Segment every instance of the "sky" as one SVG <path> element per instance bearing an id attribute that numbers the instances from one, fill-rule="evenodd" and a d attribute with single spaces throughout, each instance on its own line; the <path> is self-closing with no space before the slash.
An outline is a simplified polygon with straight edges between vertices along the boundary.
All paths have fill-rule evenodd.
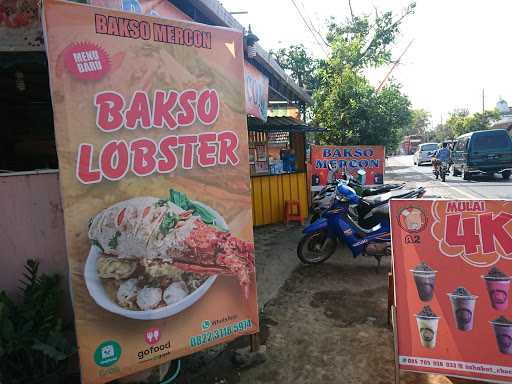
<path id="1" fill-rule="evenodd" d="M 398 58 L 410 41 L 415 39 L 399 65 L 393 70 L 392 77 L 403 86 L 404 93 L 408 95 L 414 107 L 429 110 L 434 125 L 446 120 L 450 111 L 461 108 L 474 112 L 482 111 L 482 90 L 485 90 L 485 109 L 493 109 L 501 97 L 512 105 L 512 57 L 510 45 L 510 27 L 512 15 L 512 0 L 417 0 L 416 13 L 407 18 L 402 27 L 401 32 L 393 49 L 394 59 Z M 293 4 L 292 0 L 220 0 L 228 12 L 245 11 L 249 14 L 234 15 L 243 26 L 251 25 L 253 31 L 260 39 L 259 43 L 267 50 L 303 43 L 314 57 L 325 58 L 329 48 L 324 45 L 314 30 L 325 35 L 325 20 L 332 16 L 339 20 L 343 20 L 350 16 L 348 0 L 294 0 L 308 22 L 313 24 L 313 33 L 309 31 Z M 409 2 L 404 0 L 352 0 L 354 14 L 375 14 L 375 8 L 382 12 L 389 10 L 400 14 Z M 368 72 L 369 79 L 377 86 L 384 78 L 390 66 Z"/>

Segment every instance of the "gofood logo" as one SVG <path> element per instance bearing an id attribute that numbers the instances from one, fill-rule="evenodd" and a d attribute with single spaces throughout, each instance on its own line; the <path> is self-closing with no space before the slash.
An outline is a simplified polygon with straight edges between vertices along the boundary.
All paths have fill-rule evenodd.
<path id="1" fill-rule="evenodd" d="M 146 349 L 137 352 L 137 356 L 139 360 L 143 360 L 145 357 L 149 357 L 158 352 L 161 356 L 170 352 L 171 345 L 170 340 L 164 343 L 159 343 L 161 339 L 162 334 L 159 328 L 154 327 L 145 331 L 144 336 L 145 341 L 150 347 Z"/>
<path id="2" fill-rule="evenodd" d="M 467 263 L 476 267 L 488 267 L 498 262 L 500 258 L 512 260 L 512 207 L 512 203 L 497 201 L 475 201 L 445 201 L 435 202 L 432 206 L 432 212 L 434 219 L 432 227 L 432 234 L 439 243 L 439 250 L 448 257 L 460 257 Z"/>

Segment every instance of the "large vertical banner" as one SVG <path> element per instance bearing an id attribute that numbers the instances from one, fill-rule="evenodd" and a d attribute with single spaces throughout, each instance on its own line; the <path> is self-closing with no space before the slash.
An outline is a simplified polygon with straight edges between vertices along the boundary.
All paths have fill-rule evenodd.
<path id="1" fill-rule="evenodd" d="M 242 34 L 236 31 L 182 21 L 161 19 L 53 0 L 47 0 L 43 7 L 57 142 L 69 264 L 71 274 L 77 335 L 84 383 L 103 383 L 258 330 L 258 320 L 244 91 Z"/>
<path id="2" fill-rule="evenodd" d="M 500 382 L 512 382 L 512 301 L 509 297 L 512 277 L 512 201 L 472 200 L 391 200 L 391 215 L 396 306 L 399 362 L 401 369 L 422 372 L 428 372 Z"/>
<path id="3" fill-rule="evenodd" d="M 330 170 L 335 178 L 341 176 L 346 171 L 350 173 L 357 179 L 357 171 L 361 169 L 366 172 L 365 184 L 370 185 L 383 183 L 384 173 L 385 151 L 384 146 L 368 146 L 364 145 L 356 146 L 333 146 L 311 145 L 311 160 L 309 169 L 310 175 L 310 182 L 312 186 L 326 185 L 328 182 Z"/>

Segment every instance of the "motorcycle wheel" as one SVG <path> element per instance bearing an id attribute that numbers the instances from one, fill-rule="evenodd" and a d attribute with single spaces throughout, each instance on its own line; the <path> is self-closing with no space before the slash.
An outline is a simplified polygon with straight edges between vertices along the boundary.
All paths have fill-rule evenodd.
<path id="1" fill-rule="evenodd" d="M 303 264 L 319 264 L 327 260 L 335 252 L 337 245 L 335 240 L 328 237 L 326 231 L 317 231 L 303 236 L 298 245 L 297 250 L 297 255 Z"/>

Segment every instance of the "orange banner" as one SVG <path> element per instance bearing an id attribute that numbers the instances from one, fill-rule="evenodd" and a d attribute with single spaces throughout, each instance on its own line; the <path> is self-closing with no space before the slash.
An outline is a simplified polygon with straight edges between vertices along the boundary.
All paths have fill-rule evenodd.
<path id="1" fill-rule="evenodd" d="M 54 0 L 47 0 L 43 6 L 68 253 L 83 383 L 104 383 L 258 330 L 258 322 L 246 119 L 244 108 L 243 42 L 241 32 L 184 21 L 161 19 Z"/>
<path id="2" fill-rule="evenodd" d="M 345 170 L 351 173 L 354 178 L 358 178 L 357 171 L 361 169 L 366 172 L 365 181 L 365 185 L 383 184 L 384 172 L 385 150 L 383 146 L 368 146 L 364 145 L 356 146 L 333 146 L 311 145 L 311 166 L 309 167 L 310 177 L 310 182 L 312 186 L 321 186 L 326 185 L 329 181 L 329 172 L 331 172 L 331 179 L 341 178 Z"/>
<path id="3" fill-rule="evenodd" d="M 168 0 L 88 0 L 88 3 L 94 6 L 110 8 L 111 9 L 158 17 L 172 19 L 191 21 L 192 19 L 176 7 Z"/>
<path id="4" fill-rule="evenodd" d="M 469 201 L 453 200 L 391 200 L 391 214 L 395 292 L 395 301 L 397 309 L 396 327 L 398 336 L 398 350 L 400 369 L 436 373 L 499 382 L 512 382 L 512 318 L 510 314 L 512 302 L 509 298 L 512 275 L 512 201 L 473 200 Z"/>
<path id="5" fill-rule="evenodd" d="M 260 72 L 252 65 L 246 61 L 244 62 L 245 94 L 246 112 L 251 115 L 258 118 L 263 121 L 267 121 L 268 109 L 268 97 L 269 79 Z"/>

